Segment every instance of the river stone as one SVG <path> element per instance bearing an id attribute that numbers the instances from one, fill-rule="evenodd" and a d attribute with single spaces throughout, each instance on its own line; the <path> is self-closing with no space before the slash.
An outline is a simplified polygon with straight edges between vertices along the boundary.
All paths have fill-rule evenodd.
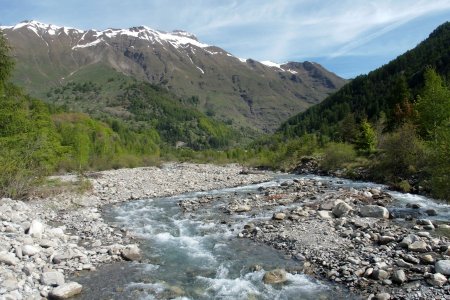
<path id="1" fill-rule="evenodd" d="M 332 211 L 335 216 L 339 218 L 347 215 L 352 209 L 352 207 L 348 204 L 345 202 L 341 200 L 342 201 L 338 201 L 336 205 L 334 206 Z"/>
<path id="2" fill-rule="evenodd" d="M 447 278 L 442 274 L 440 273 L 434 273 L 436 274 L 432 274 L 427 280 L 427 282 L 431 285 L 439 287 L 441 287 L 447 282 Z"/>
<path id="3" fill-rule="evenodd" d="M 435 263 L 435 269 L 436 273 L 440 273 L 444 275 L 450 275 L 450 260 L 440 260 Z"/>
<path id="4" fill-rule="evenodd" d="M 402 259 L 397 259 L 396 261 L 395 259 L 395 264 L 396 262 L 397 266 L 405 268 L 409 268 L 413 267 L 413 264 L 406 262 Z"/>
<path id="5" fill-rule="evenodd" d="M 372 277 L 377 280 L 382 280 L 387 279 L 389 278 L 389 274 L 388 272 L 384 270 L 378 269 L 379 270 L 374 270 L 372 274 Z"/>
<path id="6" fill-rule="evenodd" d="M 415 242 L 414 242 L 408 246 L 408 250 L 415 252 L 427 252 L 429 250 L 429 246 L 423 241 L 417 241 Z"/>
<path id="7" fill-rule="evenodd" d="M 377 300 L 387 300 L 391 299 L 391 295 L 388 293 L 380 293 L 376 295 L 375 298 Z"/>
<path id="8" fill-rule="evenodd" d="M 28 230 L 28 234 L 33 237 L 36 238 L 41 238 L 44 230 L 44 224 L 37 220 L 33 220 Z"/>
<path id="9" fill-rule="evenodd" d="M 121 250 L 121 255 L 125 260 L 132 261 L 136 261 L 141 259 L 141 255 L 140 250 L 137 245 L 130 245 L 125 248 Z"/>
<path id="10" fill-rule="evenodd" d="M 423 263 L 428 264 L 434 263 L 435 261 L 432 255 L 428 254 L 425 254 L 420 256 L 420 259 Z"/>
<path id="11" fill-rule="evenodd" d="M 31 256 L 35 255 L 40 252 L 40 249 L 38 247 L 31 245 L 24 245 L 22 248 L 22 254 L 24 255 Z"/>
<path id="12" fill-rule="evenodd" d="M 0 263 L 4 263 L 7 265 L 16 265 L 19 261 L 17 257 L 12 253 L 6 252 L 2 252 L 4 253 L 0 253 Z"/>
<path id="13" fill-rule="evenodd" d="M 384 207 L 376 205 L 365 205 L 360 208 L 359 212 L 362 217 L 368 217 L 375 218 L 388 219 L 389 217 L 389 211 Z"/>
<path id="14" fill-rule="evenodd" d="M 45 272 L 41 274 L 40 281 L 42 285 L 53 286 L 58 286 L 63 285 L 65 281 L 62 273 L 57 271 L 48 271 L 50 272 Z"/>
<path id="15" fill-rule="evenodd" d="M 274 213 L 272 218 L 275 220 L 284 220 L 286 216 L 286 214 L 281 212 L 277 212 L 279 213 Z"/>
<path id="16" fill-rule="evenodd" d="M 327 210 L 321 210 L 317 211 L 317 212 L 319 216 L 320 217 L 324 219 L 332 219 L 334 216 L 331 211 Z"/>
<path id="17" fill-rule="evenodd" d="M 286 271 L 283 269 L 274 269 L 274 270 L 266 272 L 263 277 L 263 282 L 266 284 L 276 284 L 285 282 L 287 279 L 286 275 Z"/>
<path id="18" fill-rule="evenodd" d="M 19 288 L 18 281 L 14 278 L 9 278 L 7 279 L 2 281 L 0 285 L 3 288 L 7 291 L 11 291 L 15 290 Z M 3 299 L 2 297 L 1 299 Z"/>
<path id="19" fill-rule="evenodd" d="M 425 213 L 430 216 L 437 216 L 437 211 L 434 209 L 428 209 L 424 211 L 426 212 Z"/>
<path id="20" fill-rule="evenodd" d="M 335 205 L 334 201 L 326 201 L 328 202 L 321 203 L 320 206 L 320 210 L 324 210 L 331 211 Z"/>
<path id="21" fill-rule="evenodd" d="M 379 244 L 383 245 L 387 244 L 396 240 L 394 237 L 390 236 L 383 236 L 379 237 L 379 241 L 378 239 Z"/>
<path id="22" fill-rule="evenodd" d="M 248 205 L 239 205 L 233 210 L 236 212 L 247 212 L 251 210 L 251 207 Z"/>
<path id="23" fill-rule="evenodd" d="M 399 246 L 404 248 L 408 248 L 408 246 L 417 241 L 420 241 L 420 239 L 417 235 L 411 234 L 410 234 L 403 238 L 403 239 L 399 244 Z"/>
<path id="24" fill-rule="evenodd" d="M 57 300 L 62 299 L 67 299 L 81 293 L 82 287 L 83 286 L 78 283 L 74 282 L 69 282 L 64 284 L 53 289 L 49 294 L 49 298 Z"/>
<path id="25" fill-rule="evenodd" d="M 402 284 L 407 281 L 407 278 L 405 272 L 403 270 L 399 269 L 400 270 L 395 270 L 392 276 L 392 281 L 399 284 Z"/>

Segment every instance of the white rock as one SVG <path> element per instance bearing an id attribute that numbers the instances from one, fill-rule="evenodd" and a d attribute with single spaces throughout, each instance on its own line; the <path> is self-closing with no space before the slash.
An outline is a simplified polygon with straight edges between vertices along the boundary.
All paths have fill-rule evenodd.
<path id="1" fill-rule="evenodd" d="M 40 249 L 38 247 L 30 245 L 24 245 L 22 248 L 22 254 L 25 255 L 32 256 L 40 252 Z"/>
<path id="2" fill-rule="evenodd" d="M 44 224 L 37 220 L 33 220 L 28 230 L 28 234 L 33 237 L 36 238 L 41 238 L 44 231 Z"/>
<path id="3" fill-rule="evenodd" d="M 432 274 L 431 277 L 427 279 L 427 282 L 431 285 L 440 287 L 444 285 L 447 281 L 447 279 L 443 274 L 439 273 L 434 273 L 436 274 Z"/>
<path id="4" fill-rule="evenodd" d="M 64 284 L 53 289 L 49 294 L 49 298 L 54 299 L 67 299 L 81 293 L 82 287 L 83 286 L 75 282 L 69 282 Z"/>
<path id="5" fill-rule="evenodd" d="M 0 253 L 0 263 L 4 263 L 7 265 L 16 265 L 19 261 L 17 257 L 12 253 L 6 252 L 2 252 L 4 253 Z"/>
<path id="6" fill-rule="evenodd" d="M 348 204 L 345 202 L 341 200 L 342 201 L 338 201 L 336 205 L 334 207 L 332 211 L 335 216 L 339 218 L 347 215 L 352 209 L 352 207 Z"/>
<path id="7" fill-rule="evenodd" d="M 332 219 L 334 216 L 331 211 L 325 210 L 320 210 L 316 212 L 318 213 L 318 214 L 321 218 L 326 219 Z"/>
<path id="8" fill-rule="evenodd" d="M 389 218 L 389 211 L 384 207 L 376 205 L 366 205 L 361 207 L 359 211 L 361 216 L 364 217 L 387 219 Z"/>
<path id="9" fill-rule="evenodd" d="M 41 274 L 40 280 L 41 284 L 49 286 L 58 286 L 63 285 L 65 281 L 64 278 L 63 274 L 57 271 L 48 271 L 50 272 L 45 272 Z"/>

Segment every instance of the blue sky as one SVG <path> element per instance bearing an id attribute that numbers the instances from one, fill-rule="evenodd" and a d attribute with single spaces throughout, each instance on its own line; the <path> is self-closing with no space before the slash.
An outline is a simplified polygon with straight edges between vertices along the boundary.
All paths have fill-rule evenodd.
<path id="1" fill-rule="evenodd" d="M 139 25 L 146 25 L 153 28 L 166 31 L 182 29 L 196 34 L 200 41 L 223 48 L 239 57 L 260 60 L 269 60 L 280 63 L 290 61 L 315 61 L 341 76 L 349 78 L 366 73 L 388 62 L 398 55 L 415 46 L 429 35 L 434 28 L 450 19 L 450 0 L 320 0 L 242 0 L 238 1 L 200 0 L 93 0 L 89 1 L 63 0 L 0 0 L 0 25 L 13 25 L 23 20 L 36 20 L 47 23 L 84 29 L 126 28 Z"/>

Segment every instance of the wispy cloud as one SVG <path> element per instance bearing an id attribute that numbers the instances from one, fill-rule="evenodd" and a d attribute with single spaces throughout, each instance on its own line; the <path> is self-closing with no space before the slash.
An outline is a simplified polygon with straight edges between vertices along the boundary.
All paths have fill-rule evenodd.
<path id="1" fill-rule="evenodd" d="M 24 19 L 36 19 L 41 21 L 85 29 L 92 28 L 103 29 L 109 27 L 128 27 L 138 25 L 145 25 L 163 30 L 184 29 L 192 32 L 205 42 L 220 46 L 239 56 L 280 62 L 288 60 L 300 60 L 316 57 L 331 60 L 358 55 L 369 55 L 367 47 L 392 32 L 396 32 L 419 19 L 436 14 L 447 13 L 450 20 L 450 0 L 369 0 L 365 1 L 353 0 L 336 1 L 332 0 L 204 0 L 93 0 L 89 1 L 73 0 L 45 0 L 41 1 L 29 0 L 16 1 L 0 0 L 0 14 L 4 25 L 16 23 Z M 391 48 L 371 47 L 370 56 L 391 55 Z M 404 39 L 399 31 L 399 39 Z"/>

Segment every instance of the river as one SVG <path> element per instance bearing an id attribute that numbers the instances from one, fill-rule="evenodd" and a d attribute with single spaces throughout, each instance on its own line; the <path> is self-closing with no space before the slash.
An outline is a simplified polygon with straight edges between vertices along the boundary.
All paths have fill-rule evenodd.
<path id="1" fill-rule="evenodd" d="M 104 208 L 104 218 L 115 225 L 133 232 L 140 240 L 144 260 L 140 263 L 123 263 L 100 267 L 98 271 L 84 274 L 74 279 L 84 285 L 84 293 L 76 299 L 281 299 L 359 299 L 359 297 L 336 285 L 317 280 L 302 273 L 302 262 L 292 258 L 268 246 L 236 237 L 248 220 L 270 218 L 271 214 L 263 212 L 242 214 L 224 214 L 222 210 L 225 202 L 231 197 L 244 197 L 250 193 L 258 193 L 260 187 L 267 187 L 279 185 L 285 181 L 306 177 L 325 182 L 333 188 L 353 188 L 374 187 L 386 190 L 385 186 L 372 183 L 351 181 L 337 178 L 309 175 L 304 176 L 277 174 L 273 180 L 265 183 L 205 192 L 191 193 L 170 197 L 138 200 Z M 420 213 L 431 207 L 437 211 L 437 215 L 432 217 L 437 220 L 450 220 L 450 205 L 436 202 L 426 197 L 388 191 L 395 200 L 389 210 Z M 217 200 L 213 202 L 212 207 L 191 213 L 183 213 L 177 202 L 213 195 Z M 278 285 L 267 285 L 262 282 L 264 272 L 275 268 L 283 268 L 288 271 L 286 283 Z M 408 203 L 420 204 L 421 210 L 414 210 L 406 207 Z"/>

